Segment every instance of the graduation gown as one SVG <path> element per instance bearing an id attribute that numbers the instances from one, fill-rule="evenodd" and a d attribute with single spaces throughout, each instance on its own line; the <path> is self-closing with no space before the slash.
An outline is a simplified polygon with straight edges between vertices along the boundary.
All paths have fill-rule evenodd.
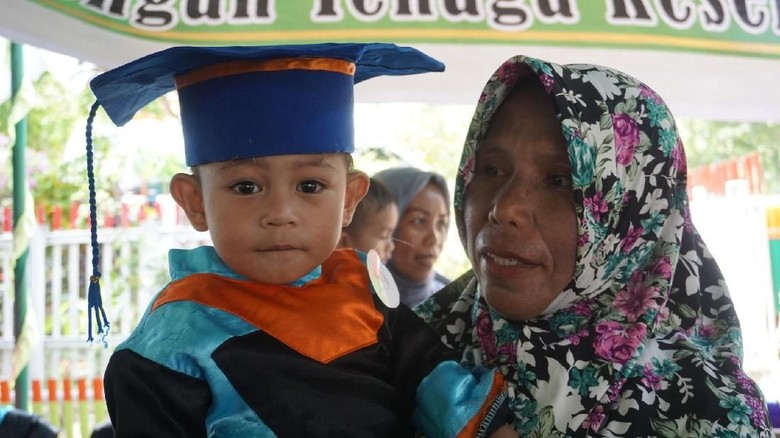
<path id="1" fill-rule="evenodd" d="M 406 307 L 388 308 L 373 294 L 363 255 L 352 250 L 337 250 L 325 263 L 292 285 L 270 285 L 249 281 L 227 268 L 212 247 L 170 251 L 171 281 L 154 299 L 132 335 L 113 352 L 104 377 L 108 410 L 118 436 L 179 436 L 328 437 L 332 436 L 389 437 L 413 436 L 418 429 L 430 436 L 481 436 L 504 424 L 507 411 L 501 376 L 483 369 L 470 372 L 456 364 L 457 356 L 444 349 L 431 329 Z"/>

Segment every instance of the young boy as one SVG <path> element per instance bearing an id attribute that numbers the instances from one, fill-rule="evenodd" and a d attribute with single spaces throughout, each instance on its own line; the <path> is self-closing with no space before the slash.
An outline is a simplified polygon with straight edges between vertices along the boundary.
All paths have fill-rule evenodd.
<path id="1" fill-rule="evenodd" d="M 154 299 L 134 332 L 114 351 L 105 374 L 106 401 L 117 436 L 225 437 L 412 436 L 417 428 L 429 436 L 477 436 L 508 431 L 504 388 L 499 374 L 483 370 L 470 373 L 451 360 L 427 325 L 405 307 L 392 307 L 398 297 L 368 272 L 366 255 L 352 250 L 333 250 L 368 187 L 368 176 L 351 168 L 353 83 L 382 74 L 397 75 L 442 70 L 442 64 L 415 50 L 387 44 L 316 44 L 291 46 L 202 48 L 180 47 L 153 54 L 98 76 L 90 83 L 98 101 L 117 125 L 125 124 L 138 109 L 175 87 L 178 92 L 189 173 L 173 176 L 170 191 L 196 229 L 209 231 L 214 245 L 190 250 L 171 250 L 169 258 L 172 280 Z"/>
<path id="2" fill-rule="evenodd" d="M 366 195 L 356 207 L 351 222 L 342 231 L 339 243 L 339 248 L 353 248 L 366 253 L 373 249 L 378 253 L 381 262 L 385 264 L 390 258 L 394 249 L 393 234 L 398 221 L 398 208 L 392 195 L 381 182 L 370 177 L 370 183 Z"/>

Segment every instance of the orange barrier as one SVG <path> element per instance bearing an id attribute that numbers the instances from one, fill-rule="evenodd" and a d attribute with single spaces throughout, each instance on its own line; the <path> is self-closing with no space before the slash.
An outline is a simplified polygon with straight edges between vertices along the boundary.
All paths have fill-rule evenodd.
<path id="1" fill-rule="evenodd" d="M 709 195 L 725 196 L 726 181 L 738 179 L 747 181 L 748 193 L 763 193 L 763 171 L 759 153 L 755 152 L 738 157 L 723 161 L 688 169 L 688 182 L 687 187 L 689 198 L 693 200 L 692 188 L 697 187 L 703 187 Z"/>
<path id="2" fill-rule="evenodd" d="M 0 381 L 0 404 L 7 405 L 12 405 L 12 400 L 10 394 L 10 385 L 8 381 Z"/>

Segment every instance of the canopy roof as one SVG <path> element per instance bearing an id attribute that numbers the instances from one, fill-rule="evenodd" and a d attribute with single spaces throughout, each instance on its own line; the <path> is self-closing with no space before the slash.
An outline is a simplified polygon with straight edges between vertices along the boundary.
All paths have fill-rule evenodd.
<path id="1" fill-rule="evenodd" d="M 87 2 L 63 2 L 52 0 L 4 0 L 0 20 L 0 36 L 64 54 L 108 68 L 174 45 L 240 45 L 322 41 L 385 41 L 414 46 L 447 64 L 445 73 L 396 78 L 379 78 L 356 87 L 356 99 L 360 102 L 386 102 L 411 101 L 444 104 L 474 104 L 486 79 L 502 61 L 515 54 L 524 54 L 560 63 L 596 63 L 618 68 L 648 83 L 665 99 L 677 116 L 739 121 L 780 121 L 780 12 L 776 1 L 766 5 L 717 0 L 694 5 L 671 1 L 669 10 L 659 9 L 662 2 L 610 0 L 603 2 L 539 1 L 509 9 L 514 15 L 500 16 L 497 2 L 472 0 L 457 2 L 412 1 L 374 2 L 375 11 L 361 10 L 353 1 L 257 2 L 242 0 L 181 0 L 156 6 L 140 0 L 98 0 Z M 251 9 L 266 2 L 267 11 Z"/>

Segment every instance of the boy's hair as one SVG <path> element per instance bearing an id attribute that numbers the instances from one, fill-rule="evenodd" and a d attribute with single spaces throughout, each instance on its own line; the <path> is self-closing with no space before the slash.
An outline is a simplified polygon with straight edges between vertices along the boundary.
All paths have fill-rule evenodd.
<path id="1" fill-rule="evenodd" d="M 365 197 L 360 201 L 356 208 L 350 225 L 344 228 L 344 232 L 351 233 L 359 231 L 366 223 L 369 218 L 370 214 L 381 211 L 389 205 L 394 205 L 395 201 L 392 195 L 382 183 L 373 178 L 369 178 L 370 182 L 368 190 Z"/>
<path id="2" fill-rule="evenodd" d="M 347 173 L 350 174 L 357 172 L 357 170 L 354 165 L 354 161 L 353 157 L 351 153 L 340 153 L 344 155 L 347 168 Z M 190 169 L 191 174 L 198 179 L 200 177 L 198 168 L 200 166 L 191 166 Z"/>

